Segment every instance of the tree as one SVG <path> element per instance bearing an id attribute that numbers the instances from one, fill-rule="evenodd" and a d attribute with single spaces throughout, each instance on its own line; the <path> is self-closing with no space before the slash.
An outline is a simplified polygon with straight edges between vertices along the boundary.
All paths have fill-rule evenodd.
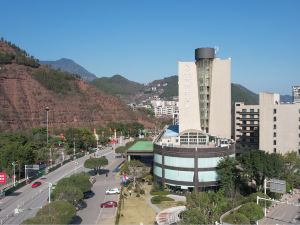
<path id="1" fill-rule="evenodd" d="M 74 205 L 81 199 L 83 199 L 83 193 L 79 188 L 75 186 L 70 182 L 69 184 L 59 183 L 57 185 L 53 192 L 53 198 L 56 200 L 64 200 Z"/>
<path id="2" fill-rule="evenodd" d="M 126 173 L 132 176 L 133 178 L 133 185 L 135 189 L 136 187 L 137 179 L 142 177 L 146 175 L 149 172 L 144 164 L 138 160 L 132 160 L 124 163 L 123 168 L 121 171 L 121 172 Z"/>
<path id="3" fill-rule="evenodd" d="M 64 178 L 60 180 L 57 184 L 57 186 L 66 186 L 71 185 L 78 188 L 82 193 L 91 190 L 92 185 L 90 181 L 89 180 L 89 176 L 83 173 L 78 173 L 80 174 L 75 174 L 67 178 Z"/>
<path id="4" fill-rule="evenodd" d="M 106 165 L 108 165 L 108 161 L 106 157 L 104 156 L 103 156 L 99 158 L 92 158 L 88 159 L 84 162 L 84 166 L 85 168 L 94 169 L 95 174 L 99 173 L 101 168 L 102 167 Z"/>
<path id="5" fill-rule="evenodd" d="M 286 154 L 285 154 L 283 158 L 284 162 L 284 168 L 283 177 L 286 181 L 289 186 L 287 190 L 288 192 L 290 188 L 291 189 L 300 185 L 300 158 L 297 152 L 290 152 Z"/>
<path id="6" fill-rule="evenodd" d="M 216 193 L 212 192 L 209 193 L 205 192 L 194 192 L 187 195 L 187 211 L 183 215 L 183 219 L 182 224 L 214 224 L 218 220 L 222 213 L 228 209 L 228 203 L 224 197 L 224 193 L 222 190 Z"/>
<path id="7" fill-rule="evenodd" d="M 220 161 L 217 167 L 217 171 L 219 178 L 221 186 L 224 190 L 226 195 L 232 199 L 233 198 L 236 191 L 236 185 L 238 176 L 238 172 L 236 168 L 237 164 L 237 160 L 236 162 L 235 158 L 229 157 L 225 157 L 224 159 Z"/>
<path id="8" fill-rule="evenodd" d="M 238 209 L 238 213 L 240 213 L 244 215 L 250 220 L 251 224 L 255 223 L 258 220 L 263 218 L 264 217 L 264 213 L 261 206 L 256 204 L 257 203 L 249 202 L 251 203 L 247 203 L 241 206 L 242 207 Z"/>
<path id="9" fill-rule="evenodd" d="M 21 223 L 23 224 L 69 224 L 69 223 L 76 214 L 76 212 L 75 207 L 71 204 L 65 201 L 55 201 L 51 203 L 46 205 L 40 209 L 37 213 L 35 217 L 26 220 Z"/>
<path id="10" fill-rule="evenodd" d="M 121 156 L 124 157 L 123 154 L 126 153 L 126 147 L 124 146 L 120 146 L 115 149 L 115 153 L 123 155 Z"/>
<path id="11" fill-rule="evenodd" d="M 236 212 L 233 213 L 225 217 L 223 221 L 230 224 L 250 224 L 250 220 L 244 215 L 240 213 Z"/>

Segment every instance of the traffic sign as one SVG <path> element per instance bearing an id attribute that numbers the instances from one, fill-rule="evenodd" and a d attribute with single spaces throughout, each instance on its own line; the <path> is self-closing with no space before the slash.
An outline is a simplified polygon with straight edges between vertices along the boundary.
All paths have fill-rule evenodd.
<path id="1" fill-rule="evenodd" d="M 0 172 L 0 184 L 6 184 L 6 173 L 4 172 Z"/>
<path id="2" fill-rule="evenodd" d="M 270 190 L 271 192 L 280 193 L 286 193 L 286 181 L 282 180 L 274 179 L 272 179 L 269 181 L 270 185 Z"/>

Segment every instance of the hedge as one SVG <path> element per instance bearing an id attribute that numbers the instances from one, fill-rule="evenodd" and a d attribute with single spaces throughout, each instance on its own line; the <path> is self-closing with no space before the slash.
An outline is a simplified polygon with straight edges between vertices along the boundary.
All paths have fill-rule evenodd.
<path id="1" fill-rule="evenodd" d="M 159 196 L 155 196 L 151 198 L 151 203 L 154 204 L 159 204 L 164 201 L 174 201 L 174 199 L 164 196 L 158 195 Z"/>

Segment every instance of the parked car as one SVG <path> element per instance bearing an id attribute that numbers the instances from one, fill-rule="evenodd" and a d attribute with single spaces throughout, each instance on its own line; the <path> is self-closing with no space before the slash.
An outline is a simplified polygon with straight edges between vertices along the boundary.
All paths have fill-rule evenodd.
<path id="1" fill-rule="evenodd" d="M 40 186 L 41 186 L 42 182 L 38 181 L 37 181 L 32 184 L 32 188 L 36 188 Z"/>
<path id="2" fill-rule="evenodd" d="M 117 207 L 117 202 L 115 201 L 108 201 L 103 203 L 99 206 L 102 208 L 110 208 Z"/>
<path id="3" fill-rule="evenodd" d="M 84 199 L 86 199 L 91 198 L 95 195 L 93 191 L 89 190 L 91 191 L 88 191 L 83 193 L 84 197 Z"/>
<path id="4" fill-rule="evenodd" d="M 80 210 L 87 207 L 87 205 L 85 201 L 81 200 L 79 202 L 75 204 L 75 207 L 76 211 Z"/>
<path id="5" fill-rule="evenodd" d="M 119 194 L 120 192 L 121 191 L 117 188 L 113 188 L 106 190 L 106 195 L 115 194 Z"/>

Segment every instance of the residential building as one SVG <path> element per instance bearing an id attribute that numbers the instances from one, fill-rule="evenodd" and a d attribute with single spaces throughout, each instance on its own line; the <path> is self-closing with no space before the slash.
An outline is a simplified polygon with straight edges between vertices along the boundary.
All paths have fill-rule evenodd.
<path id="1" fill-rule="evenodd" d="M 235 122 L 234 137 L 236 141 L 236 149 L 239 154 L 239 150 L 252 149 L 258 149 L 259 145 L 259 105 L 246 105 L 242 102 L 236 102 L 235 105 Z"/>
<path id="2" fill-rule="evenodd" d="M 278 94 L 264 92 L 259 94 L 259 105 L 245 105 L 242 103 L 235 103 L 235 136 L 237 152 L 241 152 L 248 149 L 259 149 L 271 153 L 279 153 L 284 154 L 290 151 L 295 151 L 299 152 L 300 148 L 300 103 L 280 103 L 280 95 Z"/>
<path id="3" fill-rule="evenodd" d="M 155 117 L 172 117 L 174 113 L 178 113 L 178 102 L 176 101 L 170 101 L 158 100 L 154 100 L 150 102 L 154 110 Z"/>

